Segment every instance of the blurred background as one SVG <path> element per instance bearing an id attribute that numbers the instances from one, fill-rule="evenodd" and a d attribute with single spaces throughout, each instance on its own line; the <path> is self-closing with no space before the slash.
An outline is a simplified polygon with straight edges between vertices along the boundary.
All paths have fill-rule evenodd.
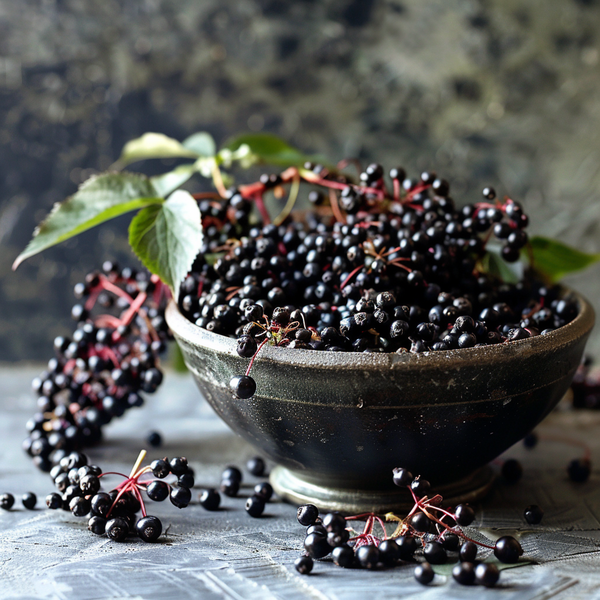
<path id="1" fill-rule="evenodd" d="M 523 202 L 532 220 L 531 233 L 552 236 L 590 252 L 600 252 L 600 45 L 600 0 L 294 0 L 0 0 L 0 361 L 46 361 L 52 354 L 52 337 L 71 332 L 72 286 L 108 258 L 136 267 L 137 261 L 127 248 L 127 216 L 26 261 L 15 274 L 9 268 L 53 203 L 73 193 L 81 181 L 112 164 L 126 141 L 152 130 L 181 139 L 196 131 L 207 130 L 220 142 L 243 131 L 267 131 L 280 135 L 306 152 L 324 154 L 335 160 L 350 156 L 391 166 L 404 165 L 412 176 L 428 168 L 451 180 L 452 195 L 459 204 L 478 200 L 484 184 Z M 600 266 L 566 280 L 600 306 Z M 132 169 L 149 173 L 166 169 L 166 164 L 135 164 Z M 600 350 L 599 332 L 589 346 L 594 353 Z"/>

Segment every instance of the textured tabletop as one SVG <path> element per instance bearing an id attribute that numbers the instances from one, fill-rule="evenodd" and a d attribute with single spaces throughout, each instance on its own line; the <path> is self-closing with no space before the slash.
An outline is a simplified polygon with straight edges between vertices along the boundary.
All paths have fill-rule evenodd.
<path id="1" fill-rule="evenodd" d="M 34 400 L 28 386 L 36 370 L 21 368 L 1 368 L 0 373 L 0 492 L 11 491 L 17 498 L 14 510 L 0 513 L 0 600 L 11 598 L 86 599 L 113 598 L 300 599 L 385 598 L 462 599 L 475 598 L 534 599 L 565 598 L 600 599 L 600 477 L 596 470 L 586 484 L 571 484 L 566 475 L 566 463 L 581 452 L 575 447 L 555 441 L 541 441 L 533 451 L 517 445 L 505 454 L 523 461 L 525 478 L 515 485 L 498 482 L 491 495 L 477 508 L 477 521 L 466 530 L 472 537 L 495 539 L 504 533 L 518 536 L 531 563 L 501 572 L 501 584 L 495 589 L 459 586 L 449 577 L 437 576 L 432 586 L 424 587 L 414 581 L 410 565 L 373 571 L 339 569 L 327 559 L 316 563 L 312 575 L 300 576 L 292 565 L 302 549 L 303 529 L 295 520 L 295 507 L 276 501 L 269 504 L 263 518 L 251 519 L 244 510 L 244 501 L 257 479 L 246 476 L 239 498 L 223 498 L 220 512 L 207 512 L 196 503 L 199 488 L 217 485 L 225 464 L 243 465 L 255 452 L 224 425 L 200 397 L 190 377 L 169 374 L 159 392 L 142 409 L 130 411 L 124 418 L 106 428 L 105 443 L 87 454 L 105 470 L 128 471 L 150 430 L 159 430 L 165 439 L 162 449 L 148 452 L 150 457 L 187 455 L 197 474 L 193 505 L 180 511 L 168 503 L 151 504 L 150 513 L 160 517 L 166 530 L 158 543 L 147 544 L 135 539 L 122 545 L 88 533 L 85 518 L 79 520 L 68 513 L 44 510 L 43 497 L 53 489 L 49 477 L 36 471 L 21 450 L 25 422 L 34 411 Z M 547 436 L 567 436 L 591 443 L 593 460 L 600 456 L 600 413 L 562 411 L 555 412 L 538 431 Z M 528 504 L 538 504 L 546 511 L 541 526 L 527 526 L 521 514 Z M 19 495 L 29 490 L 38 494 L 38 511 L 25 511 L 20 505 Z"/>

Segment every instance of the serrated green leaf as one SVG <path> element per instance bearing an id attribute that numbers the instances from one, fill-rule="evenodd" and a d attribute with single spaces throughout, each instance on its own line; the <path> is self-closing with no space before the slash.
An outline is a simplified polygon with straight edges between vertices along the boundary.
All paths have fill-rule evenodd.
<path id="1" fill-rule="evenodd" d="M 167 196 L 178 188 L 190 178 L 197 170 L 194 164 L 185 164 L 177 167 L 171 171 L 151 178 L 151 181 L 158 194 L 163 197 Z"/>
<path id="2" fill-rule="evenodd" d="M 540 236 L 536 236 L 529 241 L 533 267 L 554 282 L 559 280 L 566 275 L 584 269 L 600 260 L 600 253 L 592 254 L 585 253 L 567 245 L 561 242 Z M 529 259 L 529 255 L 526 248 L 522 253 L 524 258 Z"/>
<path id="3" fill-rule="evenodd" d="M 178 299 L 179 285 L 189 271 L 201 247 L 202 237 L 201 217 L 197 203 L 187 191 L 177 190 L 161 205 L 150 206 L 142 210 L 133 218 L 129 228 L 129 242 L 136 255 L 149 270 L 160 277 L 162 281 L 171 287 L 174 297 Z"/>
<path id="4" fill-rule="evenodd" d="M 186 148 L 194 152 L 199 156 L 206 157 L 214 156 L 216 153 L 216 145 L 212 136 L 206 132 L 198 132 L 193 134 L 184 140 L 181 144 Z"/>
<path id="5" fill-rule="evenodd" d="M 147 159 L 160 158 L 198 158 L 198 153 L 191 149 L 186 148 L 178 141 L 163 134 L 150 132 L 145 134 L 140 137 L 130 141 L 124 146 L 122 153 L 117 163 L 122 167 L 134 162 Z"/>
<path id="6" fill-rule="evenodd" d="M 244 145 L 248 146 L 252 154 L 264 162 L 282 166 L 302 166 L 306 161 L 310 161 L 311 157 L 296 149 L 280 138 L 274 135 L 267 133 L 249 133 L 237 137 L 227 142 L 224 146 L 225 149 L 234 152 Z"/>
<path id="7" fill-rule="evenodd" d="M 14 270 L 26 259 L 50 247 L 68 239 L 99 224 L 128 212 L 151 205 L 160 204 L 164 201 L 157 193 L 149 179 L 144 175 L 132 173 L 106 173 L 92 177 L 83 183 L 75 194 L 63 202 L 55 205 L 46 219 L 36 228 L 32 239 L 24 251 L 18 256 L 13 265 Z"/>

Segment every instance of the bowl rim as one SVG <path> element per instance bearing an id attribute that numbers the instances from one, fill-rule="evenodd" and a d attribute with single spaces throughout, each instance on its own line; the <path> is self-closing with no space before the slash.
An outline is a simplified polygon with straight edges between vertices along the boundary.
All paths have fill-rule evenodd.
<path id="1" fill-rule="evenodd" d="M 265 345 L 261 351 L 259 358 L 284 365 L 315 367 L 330 369 L 355 369 L 359 367 L 367 369 L 395 368 L 410 369 L 417 367 L 421 369 L 428 366 L 439 367 L 441 362 L 447 368 L 466 366 L 470 363 L 479 363 L 491 361 L 500 361 L 543 351 L 555 350 L 589 334 L 594 326 L 595 318 L 594 310 L 588 300 L 580 294 L 564 287 L 564 292 L 572 294 L 579 303 L 580 311 L 573 321 L 547 334 L 505 343 L 471 348 L 417 353 L 376 352 L 372 353 L 360 352 L 322 352 Z M 249 361 L 238 356 L 236 339 L 207 331 L 188 320 L 180 311 L 175 301 L 171 299 L 166 310 L 166 319 L 170 328 L 176 336 L 190 343 L 239 360 Z"/>

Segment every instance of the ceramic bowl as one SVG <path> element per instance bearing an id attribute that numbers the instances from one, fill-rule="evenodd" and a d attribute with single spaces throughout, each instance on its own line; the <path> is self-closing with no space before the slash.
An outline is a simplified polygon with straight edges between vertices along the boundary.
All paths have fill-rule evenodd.
<path id="1" fill-rule="evenodd" d="M 265 346 L 251 369 L 258 388 L 254 397 L 244 400 L 235 397 L 228 386 L 232 377 L 245 373 L 249 361 L 236 355 L 236 340 L 206 331 L 187 320 L 172 301 L 167 311 L 167 321 L 181 348 L 186 363 L 204 397 L 231 428 L 280 466 L 271 473 L 272 481 L 279 494 L 295 502 L 312 501 L 326 508 L 375 509 L 396 504 L 391 477 L 392 468 L 400 466 L 424 477 L 453 497 L 472 499 L 488 490 L 492 478 L 486 465 L 528 433 L 554 408 L 569 387 L 594 323 L 593 308 L 579 295 L 580 314 L 569 324 L 546 335 L 498 345 L 419 354 L 322 352 Z"/>

